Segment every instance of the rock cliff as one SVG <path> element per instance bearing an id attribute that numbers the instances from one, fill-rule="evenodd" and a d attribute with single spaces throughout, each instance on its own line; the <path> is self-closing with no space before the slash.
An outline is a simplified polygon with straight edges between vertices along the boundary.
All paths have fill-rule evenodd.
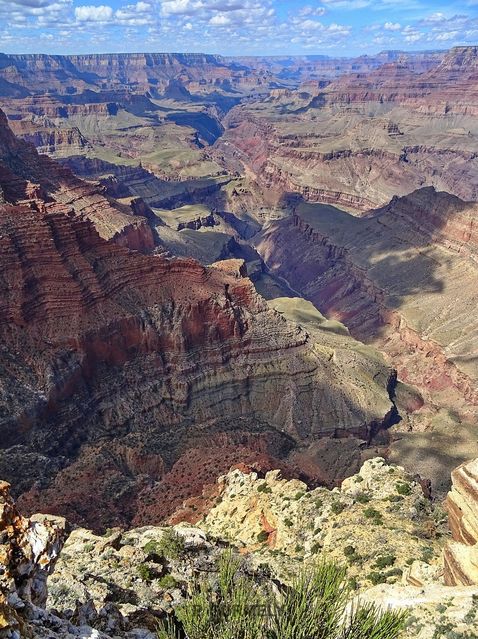
<path id="1" fill-rule="evenodd" d="M 478 499 L 478 460 L 476 459 L 458 467 L 452 474 L 452 488 L 448 495 L 446 503 L 449 516 L 449 523 L 453 541 L 449 542 L 444 550 L 445 572 L 445 582 L 450 585 L 478 585 L 478 511 L 477 507 Z"/>
<path id="2" fill-rule="evenodd" d="M 154 242 L 151 230 L 145 219 L 135 216 L 131 208 L 119 204 L 105 197 L 102 187 L 97 184 L 84 182 L 67 169 L 62 167 L 45 155 L 39 155 L 34 146 L 15 137 L 9 126 L 4 113 L 0 110 L 0 187 L 3 193 L 4 201 L 13 204 L 20 204 L 46 211 L 52 210 L 76 213 L 79 218 L 91 220 L 102 237 L 116 241 L 133 249 L 146 252 L 154 249 Z"/>
<path id="3" fill-rule="evenodd" d="M 238 458 L 241 439 L 244 448 L 283 458 L 293 449 L 321 436 L 354 435 L 365 440 L 392 421 L 395 411 L 387 389 L 394 373 L 375 352 L 365 352 L 354 339 L 320 330 L 317 334 L 306 331 L 268 307 L 248 279 L 226 274 L 223 269 L 207 269 L 192 260 L 144 256 L 100 239 L 92 223 L 50 208 L 42 212 L 28 206 L 3 205 L 0 214 L 1 272 L 0 332 L 2 337 L 2 436 L 1 469 L 25 495 L 21 504 L 31 512 L 38 504 L 92 525 L 105 525 L 133 517 L 138 493 L 144 489 L 142 502 L 148 503 L 148 490 L 165 475 L 188 449 L 216 451 L 218 464 L 223 473 L 230 458 L 218 454 L 226 444 Z M 185 498 L 202 483 L 183 473 L 175 499 Z M 94 477 L 97 508 L 88 499 Z M 149 457 L 148 465 L 143 469 L 137 455 Z M 96 473 L 105 463 L 110 472 Z M 206 479 L 218 469 L 212 464 Z M 174 508 L 173 498 L 162 506 Z"/>
<path id="4" fill-rule="evenodd" d="M 476 301 L 476 243 L 474 224 L 477 208 L 475 203 L 466 203 L 446 193 L 438 193 L 431 189 L 422 189 L 404 198 L 394 198 L 389 205 L 371 212 L 361 219 L 325 205 L 298 205 L 295 216 L 270 223 L 257 242 L 257 249 L 270 269 L 287 280 L 290 286 L 310 300 L 329 317 L 342 321 L 356 337 L 376 346 L 387 353 L 398 369 L 399 378 L 418 387 L 429 407 L 453 405 L 465 421 L 476 415 L 478 371 L 469 353 L 474 352 L 477 330 L 474 308 Z M 463 442 L 458 459 L 466 459 L 474 449 L 473 438 L 465 426 L 460 432 L 455 423 L 449 433 L 461 433 L 455 441 Z M 443 486 L 441 477 L 446 476 L 457 463 L 454 451 L 447 467 L 430 470 L 437 486 Z M 418 413 L 415 428 L 422 429 Z"/>

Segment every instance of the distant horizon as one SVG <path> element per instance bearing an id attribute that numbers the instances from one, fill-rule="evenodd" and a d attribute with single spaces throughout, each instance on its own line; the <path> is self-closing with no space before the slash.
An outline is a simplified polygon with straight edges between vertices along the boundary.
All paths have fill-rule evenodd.
<path id="1" fill-rule="evenodd" d="M 75 51 L 68 53 L 50 53 L 46 51 L 29 51 L 10 52 L 0 50 L 0 55 L 13 56 L 41 56 L 60 57 L 83 56 L 112 55 L 201 55 L 221 58 L 275 58 L 279 59 L 284 58 L 312 58 L 316 57 L 330 59 L 353 59 L 361 57 L 376 57 L 382 54 L 387 54 L 394 53 L 414 55 L 439 53 L 461 48 L 471 48 L 478 47 L 478 42 L 475 44 L 455 45 L 442 48 L 416 49 L 412 50 L 400 49 L 382 49 L 375 52 L 360 53 L 356 55 L 314 53 L 310 52 L 306 53 L 285 53 L 263 54 L 254 53 L 252 54 L 245 53 L 234 55 L 225 54 L 204 50 L 191 51 L 181 50 L 173 50 L 169 51 L 161 50 L 150 50 L 114 51 L 110 50 L 100 51 L 81 52 Z"/>
<path id="2" fill-rule="evenodd" d="M 456 46 L 472 46 L 478 39 L 478 0 L 171 0 L 0 0 L 0 49 L 7 54 L 27 54 L 41 51 L 50 55 L 76 55 L 96 53 L 152 53 L 160 51 L 165 53 L 214 51 L 214 55 L 237 57 L 246 55 L 254 57 L 324 55 L 331 57 L 357 57 L 386 50 L 413 52 L 425 50 L 443 50 Z"/>

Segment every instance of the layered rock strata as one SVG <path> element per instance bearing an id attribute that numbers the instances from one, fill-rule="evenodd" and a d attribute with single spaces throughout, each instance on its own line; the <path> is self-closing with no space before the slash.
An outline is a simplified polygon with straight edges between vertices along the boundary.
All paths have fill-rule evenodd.
<path id="1" fill-rule="evenodd" d="M 76 177 L 70 170 L 62 167 L 47 156 L 39 155 L 34 146 L 16 138 L 9 127 L 4 113 L 0 111 L 0 185 L 5 203 L 22 204 L 44 211 L 57 211 L 72 212 L 80 218 L 92 220 L 102 237 L 113 240 L 122 245 L 145 252 L 150 251 L 154 248 L 154 241 L 151 229 L 144 218 L 136 216 L 129 206 L 121 205 L 106 197 L 102 186 L 96 183 L 88 183 Z"/>
<path id="2" fill-rule="evenodd" d="M 393 372 L 376 353 L 364 351 L 359 343 L 347 336 L 337 337 L 320 328 L 317 334 L 310 333 L 270 309 L 249 280 L 225 272 L 224 267 L 208 269 L 191 260 L 140 255 L 101 239 L 91 222 L 50 209 L 38 211 L 28 206 L 3 205 L 0 211 L 1 278 L 0 331 L 2 340 L 1 433 L 0 465 L 4 475 L 17 481 L 17 489 L 25 493 L 22 506 L 29 511 L 39 507 L 67 514 L 75 521 L 104 526 L 133 517 L 138 499 L 147 504 L 149 492 L 188 449 L 222 449 L 226 444 L 237 457 L 241 448 L 276 459 L 286 457 L 291 449 L 323 436 L 355 435 L 366 441 L 396 415 L 388 391 Z M 170 508 L 202 485 L 199 478 L 195 485 L 183 471 L 179 487 L 166 504 Z M 221 469 L 232 460 L 217 454 L 215 462 Z M 96 509 L 87 496 L 95 490 Z M 209 480 L 217 468 L 213 465 L 205 476 Z M 149 458 L 144 467 L 137 455 Z"/>
<path id="3" fill-rule="evenodd" d="M 395 195 L 404 195 L 425 185 L 448 191 L 466 200 L 478 200 L 478 170 L 476 114 L 478 110 L 478 49 L 474 47 L 458 47 L 451 50 L 433 66 L 418 73 L 404 56 L 369 72 L 346 75 L 324 87 L 319 81 L 309 82 L 294 91 L 280 90 L 258 100 L 239 105 L 230 111 L 224 120 L 226 131 L 216 144 L 216 156 L 233 170 L 242 165 L 261 185 L 282 195 L 294 191 L 310 202 L 329 203 L 344 207 L 358 214 L 372 207 L 383 205 Z"/>
<path id="4" fill-rule="evenodd" d="M 310 300 L 325 314 L 344 323 L 354 336 L 378 347 L 386 352 L 397 368 L 400 379 L 419 388 L 428 406 L 453 407 L 462 420 L 474 419 L 478 400 L 478 371 L 474 356 L 478 327 L 474 310 L 476 305 L 477 250 L 474 220 L 477 213 L 476 205 L 429 188 L 417 191 L 404 198 L 394 198 L 390 204 L 359 219 L 332 207 L 300 204 L 291 218 L 269 223 L 257 241 L 257 249 L 272 272 L 286 280 L 291 288 Z M 449 467 L 430 469 L 436 485 L 443 487 L 443 477 L 461 460 L 473 454 L 474 438 L 464 427 L 460 432 L 456 420 L 446 428 L 456 429 L 455 444 L 461 446 L 450 454 Z M 431 427 L 417 415 L 413 423 L 420 429 Z M 424 402 L 416 397 L 415 410 Z"/>
<path id="5" fill-rule="evenodd" d="M 476 459 L 458 467 L 452 474 L 452 488 L 447 497 L 446 504 L 449 516 L 449 523 L 453 541 L 449 542 L 444 551 L 445 573 L 445 582 L 450 585 L 478 585 L 478 460 Z"/>

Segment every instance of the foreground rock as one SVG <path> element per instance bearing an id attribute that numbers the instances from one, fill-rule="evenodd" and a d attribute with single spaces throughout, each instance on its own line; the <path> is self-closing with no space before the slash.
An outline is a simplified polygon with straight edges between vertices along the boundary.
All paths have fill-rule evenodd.
<path id="1" fill-rule="evenodd" d="M 0 481 L 0 636 L 16 638 L 34 636 L 28 620 L 35 621 L 39 616 L 37 609 L 45 606 L 47 598 L 46 580 L 48 575 L 52 572 L 64 541 L 67 536 L 66 520 L 45 515 L 36 515 L 29 519 L 22 517 L 18 512 L 9 492 L 9 484 Z"/>
<path id="2" fill-rule="evenodd" d="M 400 467 L 387 465 L 383 459 L 375 458 L 364 463 L 359 473 L 343 481 L 342 486 L 331 491 L 324 488 L 309 491 L 305 484 L 297 480 L 283 480 L 278 471 L 268 472 L 262 480 L 256 473 L 245 474 L 238 469 L 219 479 L 220 492 L 217 503 L 199 524 L 210 534 L 246 548 L 248 552 L 253 552 L 284 577 L 305 561 L 316 561 L 321 555 L 347 564 L 349 575 L 357 588 L 376 583 L 413 582 L 422 567 L 422 579 L 438 578 L 441 572 L 440 557 L 442 527 L 430 503 L 424 496 L 421 486 Z"/>
<path id="3" fill-rule="evenodd" d="M 475 459 L 458 467 L 452 474 L 452 488 L 448 495 L 446 502 L 449 518 L 449 523 L 453 540 L 447 544 L 444 552 L 445 568 L 445 582 L 450 585 L 478 585 L 478 460 Z"/>
<path id="4" fill-rule="evenodd" d="M 71 639 L 78 637 L 101 639 L 155 639 L 158 621 L 184 600 L 195 577 L 216 579 L 218 561 L 227 547 L 243 559 L 241 570 L 259 583 L 272 578 L 286 583 L 305 564 L 324 558 L 346 564 L 351 587 L 360 589 L 359 598 L 382 607 L 407 608 L 410 612 L 404 639 L 433 639 L 451 633 L 454 638 L 469 639 L 478 633 L 477 587 L 445 587 L 441 582 L 440 548 L 444 529 L 438 523 L 442 513 L 423 501 L 419 485 L 400 468 L 376 458 L 365 463 L 357 475 L 345 481 L 340 490 L 307 490 L 301 482 L 281 480 L 277 472 L 268 473 L 264 479 L 234 470 L 218 481 L 222 488 L 215 506 L 197 527 L 180 524 L 173 527 L 150 526 L 129 530 L 113 529 L 100 536 L 79 527 L 71 533 L 56 560 L 64 539 L 65 522 L 37 516 L 29 520 L 19 517 L 8 494 L 7 484 L 1 487 L 3 504 L 0 527 L 5 543 L 1 546 L 0 563 L 5 569 L 1 578 L 0 637 L 9 638 Z M 48 580 L 48 597 L 46 601 L 46 575 L 56 568 Z"/>

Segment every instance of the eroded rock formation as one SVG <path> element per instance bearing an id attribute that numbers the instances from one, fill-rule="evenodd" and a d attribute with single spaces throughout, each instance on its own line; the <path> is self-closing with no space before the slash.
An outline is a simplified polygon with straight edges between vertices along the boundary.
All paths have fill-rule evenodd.
<path id="1" fill-rule="evenodd" d="M 35 637 L 27 619 L 34 617 L 36 607 L 44 607 L 47 600 L 47 589 L 46 584 L 47 576 L 51 573 L 67 535 L 67 526 L 65 520 L 44 515 L 36 515 L 28 520 L 20 515 L 10 495 L 8 483 L 0 481 L 0 637 Z"/>
<path id="2" fill-rule="evenodd" d="M 216 144 L 216 153 L 223 163 L 235 170 L 242 164 L 265 187 L 283 194 L 290 192 L 298 193 L 308 201 L 336 204 L 358 213 L 386 203 L 395 195 L 404 195 L 427 184 L 469 200 L 478 199 L 478 170 L 476 114 L 478 110 L 478 49 L 474 47 L 458 47 L 451 50 L 433 66 L 419 71 L 404 56 L 368 72 L 345 75 L 326 86 L 316 81 L 308 82 L 294 91 L 273 91 L 265 98 L 239 105 L 230 111 L 224 120 L 226 131 Z"/>
<path id="3" fill-rule="evenodd" d="M 452 474 L 452 488 L 447 497 L 446 504 L 449 516 L 449 523 L 453 541 L 449 542 L 444 550 L 445 578 L 446 583 L 450 585 L 478 585 L 478 458 L 458 467 Z"/>
<path id="4" fill-rule="evenodd" d="M 92 221 L 102 237 L 113 240 L 119 244 L 146 252 L 153 249 L 154 242 L 151 230 L 145 219 L 134 215 L 131 208 L 108 199 L 100 185 L 86 182 L 78 178 L 68 169 L 62 167 L 47 156 L 38 154 L 34 146 L 16 138 L 9 127 L 6 116 L 0 110 L 0 185 L 4 202 L 23 205 L 43 211 L 55 211 L 72 212 L 82 219 L 88 219 Z"/>
<path id="5" fill-rule="evenodd" d="M 30 470 L 17 487 L 23 492 L 31 488 L 22 505 L 30 510 L 56 502 L 55 512 L 68 512 L 74 520 L 93 522 L 98 515 L 106 526 L 110 517 L 129 516 L 138 492 L 162 476 L 163 464 L 169 469 L 188 447 L 203 448 L 219 431 L 233 445 L 235 433 L 256 433 L 259 440 L 275 442 L 270 448 L 265 442 L 263 452 L 282 457 L 299 443 L 322 435 L 353 434 L 367 440 L 376 430 L 390 421 L 394 412 L 387 388 L 393 373 L 376 354 L 366 354 L 352 338 L 337 339 L 323 330 L 320 339 L 272 311 L 255 291 L 251 281 L 217 269 L 207 269 L 192 260 L 170 260 L 133 253 L 101 239 L 90 222 L 52 210 L 38 211 L 29 207 L 4 205 L 1 210 L 0 233 L 2 268 L 0 324 L 2 339 L 2 472 L 17 480 L 26 459 Z M 128 449 L 143 450 L 152 456 L 146 474 L 130 460 Z M 96 469 L 106 455 L 111 471 L 97 477 Z M 88 499 L 95 476 L 96 511 Z M 76 511 L 80 503 L 86 504 L 84 512 Z M 107 447 L 114 438 L 116 447 Z M 177 498 L 188 496 L 178 491 Z"/>
<path id="6" fill-rule="evenodd" d="M 326 316 L 343 321 L 355 336 L 384 350 L 398 369 L 399 378 L 418 387 L 429 407 L 453 405 L 463 419 L 474 419 L 478 397 L 478 372 L 475 359 L 467 355 L 475 350 L 478 329 L 476 315 L 476 244 L 474 222 L 477 212 L 476 204 L 464 202 L 455 197 L 428 188 L 417 191 L 404 198 L 396 198 L 388 205 L 359 219 L 332 207 L 301 204 L 291 218 L 273 222 L 266 227 L 257 243 L 258 251 L 272 271 L 286 280 L 292 288 L 311 300 Z M 458 460 L 469 457 L 475 441 L 464 428 L 454 442 L 461 445 L 461 435 L 466 438 L 459 452 Z M 455 449 L 446 468 L 436 468 L 432 471 L 435 486 L 443 485 L 442 480 L 456 464 Z M 429 428 L 420 419 L 421 411 L 413 422 L 418 429 Z"/>

